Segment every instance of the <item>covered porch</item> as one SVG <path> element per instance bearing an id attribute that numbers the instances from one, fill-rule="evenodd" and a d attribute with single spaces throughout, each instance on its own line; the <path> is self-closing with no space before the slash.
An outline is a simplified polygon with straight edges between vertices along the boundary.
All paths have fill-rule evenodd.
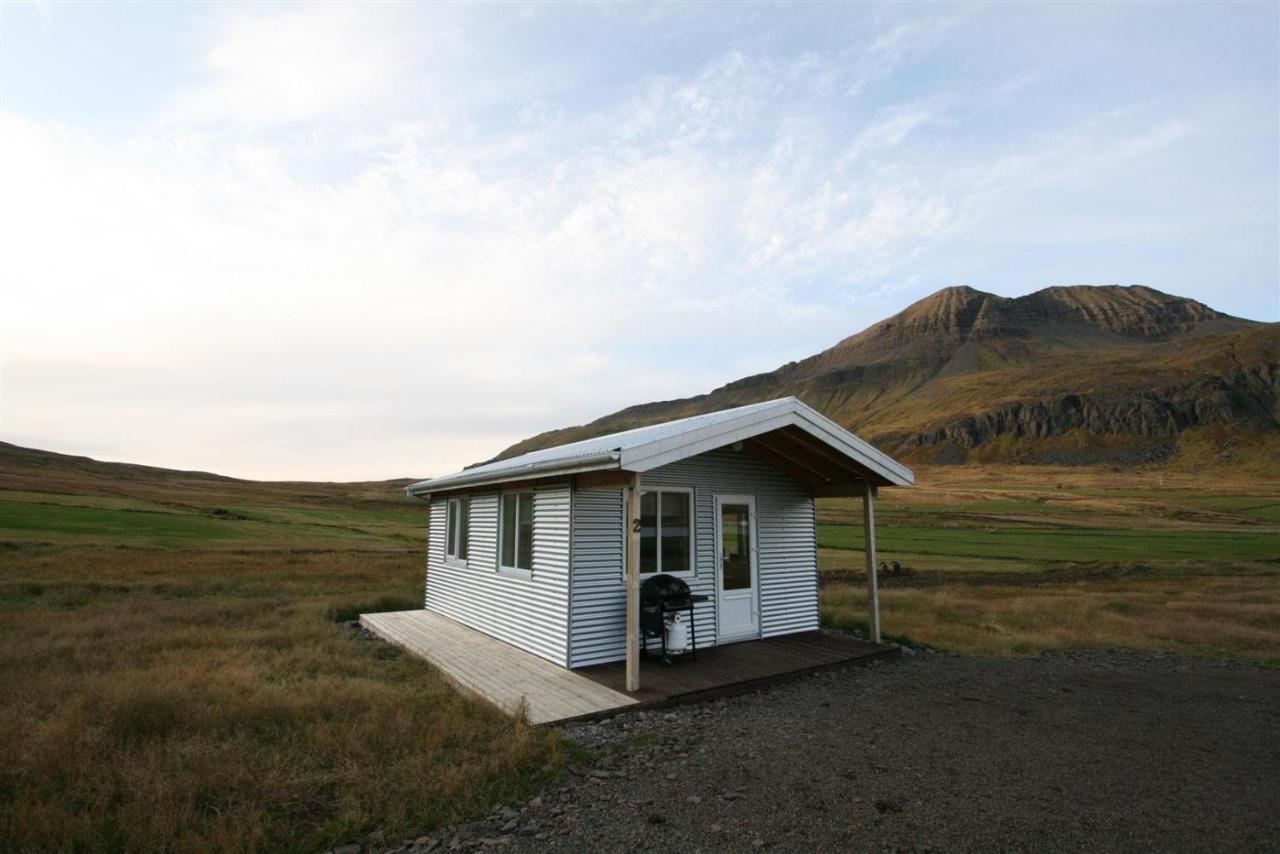
<path id="1" fill-rule="evenodd" d="M 866 661 L 899 651 L 895 645 L 872 643 L 821 631 L 812 631 L 730 644 L 697 650 L 695 659 L 679 659 L 668 667 L 652 657 L 640 661 L 641 676 L 639 689 L 628 695 L 636 699 L 639 707 L 660 707 L 700 701 L 747 692 L 800 677 L 805 674 Z M 626 690 L 626 663 L 620 662 L 590 666 L 574 672 L 602 686 L 621 692 Z"/>
<path id="2" fill-rule="evenodd" d="M 877 570 L 875 500 L 881 486 L 905 486 L 914 482 L 910 471 L 822 416 L 805 408 L 805 417 L 745 426 L 736 431 L 720 434 L 707 442 L 760 461 L 805 485 L 813 499 L 843 497 L 860 499 L 863 523 L 870 647 L 882 645 Z M 633 696 L 643 696 L 651 668 L 641 667 L 640 592 L 640 538 L 643 527 L 641 500 L 648 476 L 672 459 L 673 453 L 664 449 L 637 458 L 618 470 L 581 475 L 578 479 L 619 485 L 624 489 L 625 510 L 626 658 L 621 682 L 608 684 Z M 727 544 L 722 531 L 743 528 L 741 520 L 715 527 L 716 546 L 725 565 L 714 570 L 718 578 L 727 577 L 731 563 L 743 550 L 742 543 Z M 749 547 L 748 560 L 741 563 L 758 562 L 760 533 L 754 520 L 745 525 L 754 541 Z M 755 520 L 755 497 L 734 496 L 735 503 L 747 503 L 746 518 Z M 749 583 L 758 605 L 761 595 L 755 575 Z M 725 610 L 726 592 L 721 587 L 716 607 Z M 813 638 L 830 638 L 815 630 L 804 635 Z M 750 628 L 757 637 L 761 634 L 758 621 Z M 717 504 L 718 515 L 726 511 Z"/>
<path id="3" fill-rule="evenodd" d="M 360 624 L 379 637 L 429 661 L 455 686 L 514 714 L 522 709 L 531 723 L 540 724 L 605 717 L 623 711 L 666 706 L 741 693 L 821 670 L 863 662 L 898 652 L 895 646 L 865 642 L 839 635 L 815 631 L 698 650 L 696 660 L 681 660 L 668 667 L 653 659 L 640 662 L 642 688 L 626 694 L 627 666 L 622 662 L 569 670 L 428 610 L 360 615 Z"/>

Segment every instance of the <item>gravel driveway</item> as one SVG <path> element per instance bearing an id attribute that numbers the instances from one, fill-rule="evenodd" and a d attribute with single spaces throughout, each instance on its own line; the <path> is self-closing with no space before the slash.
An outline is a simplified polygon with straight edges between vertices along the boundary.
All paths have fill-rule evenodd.
<path id="1" fill-rule="evenodd" d="M 1280 851 L 1280 673 L 1241 663 L 1167 655 L 1105 652 L 1052 654 L 1030 659 L 994 660 L 926 653 L 820 675 L 746 696 L 664 712 L 632 713 L 601 724 L 566 726 L 566 734 L 608 756 L 563 778 L 529 803 L 504 807 L 488 820 L 438 833 L 415 847 L 441 850 L 483 847 L 541 851 L 698 850 L 1042 850 Z"/>

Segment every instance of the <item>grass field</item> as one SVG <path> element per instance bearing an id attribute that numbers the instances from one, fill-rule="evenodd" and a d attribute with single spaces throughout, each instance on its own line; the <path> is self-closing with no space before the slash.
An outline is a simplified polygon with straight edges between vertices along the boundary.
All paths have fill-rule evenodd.
<path id="1" fill-rule="evenodd" d="M 982 469 L 933 469 L 917 473 L 921 488 L 884 492 L 878 507 L 878 552 L 882 561 L 899 560 L 908 573 L 882 579 L 882 622 L 886 630 L 944 650 L 980 654 L 1026 654 L 1048 649 L 1124 647 L 1249 658 L 1280 667 L 1280 484 L 1252 478 L 1206 480 L 1163 472 L 1122 472 L 1003 467 Z M 819 513 L 819 563 L 823 573 L 822 612 L 828 625 L 863 626 L 867 614 L 860 502 L 840 499 L 821 502 Z"/>
<path id="2" fill-rule="evenodd" d="M 425 663 L 380 643 L 363 640 L 338 622 L 360 612 L 418 607 L 421 598 L 423 509 L 399 498 L 393 485 L 301 485 L 296 489 L 137 470 L 112 481 L 100 468 L 81 471 L 59 459 L 41 469 L 11 455 L 0 464 L 0 493 L 0 763 L 0 844 L 6 850 L 315 850 L 342 841 L 398 840 L 527 793 L 564 763 L 566 746 L 557 738 L 456 693 Z M 35 490 L 42 480 L 59 491 Z"/>
<path id="3" fill-rule="evenodd" d="M 392 484 L 255 484 L 198 474 L 102 464 L 0 446 L 0 717 L 0 839 L 13 850 L 314 850 L 336 842 L 412 836 L 529 791 L 568 760 L 570 749 L 551 732 L 538 731 L 451 691 L 427 664 L 355 635 L 339 623 L 362 611 L 416 607 L 421 596 L 423 513 Z M 1280 529 L 1275 484 L 1218 481 L 1211 492 L 1193 477 L 1055 470 L 940 469 L 918 473 L 919 489 L 884 493 L 879 509 L 881 556 L 905 564 L 908 574 L 882 581 L 885 631 L 958 652 L 1021 654 L 1066 647 L 1128 646 L 1280 662 Z M 819 505 L 823 617 L 831 626 L 857 626 L 866 618 L 860 506 L 842 499 Z"/>

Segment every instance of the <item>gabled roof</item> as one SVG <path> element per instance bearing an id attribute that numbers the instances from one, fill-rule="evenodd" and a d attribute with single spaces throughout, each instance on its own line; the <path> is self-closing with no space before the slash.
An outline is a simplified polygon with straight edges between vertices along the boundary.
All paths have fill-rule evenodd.
<path id="1" fill-rule="evenodd" d="M 912 486 L 915 478 L 910 470 L 792 396 L 667 422 L 536 451 L 412 484 L 405 489 L 411 495 L 423 495 L 438 491 L 479 487 L 531 479 L 607 470 L 642 472 L 717 448 L 750 441 L 754 452 L 786 466 L 795 465 L 817 484 L 846 482 L 851 478 L 886 486 Z"/>

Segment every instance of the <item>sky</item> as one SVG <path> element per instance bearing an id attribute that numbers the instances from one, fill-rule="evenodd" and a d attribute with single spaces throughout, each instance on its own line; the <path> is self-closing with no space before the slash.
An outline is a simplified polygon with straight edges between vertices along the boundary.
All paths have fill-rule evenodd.
<path id="1" fill-rule="evenodd" d="M 630 404 L 693 395 L 821 350 L 944 286 L 963 284 L 1011 297 L 1059 284 L 1144 284 L 1256 320 L 1280 320 L 1280 10 L 1276 3 L 824 4 L 3 3 L 0 7 L 0 440 L 67 453 L 262 479 L 349 480 L 442 475 L 546 429 L 587 421 Z"/>

